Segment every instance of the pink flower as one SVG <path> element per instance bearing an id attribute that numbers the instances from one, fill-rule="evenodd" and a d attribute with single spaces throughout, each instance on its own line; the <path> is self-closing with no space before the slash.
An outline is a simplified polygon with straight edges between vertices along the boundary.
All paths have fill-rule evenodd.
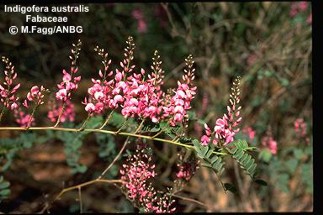
<path id="1" fill-rule="evenodd" d="M 91 113 L 95 111 L 95 107 L 93 103 L 87 103 L 86 107 L 85 108 L 86 111 L 90 113 Z"/>
<path id="2" fill-rule="evenodd" d="M 26 97 L 28 98 L 24 100 L 23 105 L 24 107 L 28 108 L 28 102 L 33 102 L 37 105 L 40 105 L 44 103 L 43 99 L 44 97 L 44 92 L 49 90 L 47 89 L 45 89 L 42 85 L 40 88 L 37 86 L 33 86 L 29 92 L 28 93 Z"/>
<path id="3" fill-rule="evenodd" d="M 253 54 L 249 54 L 247 58 L 247 65 L 250 66 L 254 65 L 257 61 L 258 60 L 258 56 L 256 54 L 252 53 Z"/>
<path id="4" fill-rule="evenodd" d="M 176 177 L 180 179 L 182 179 L 186 181 L 189 181 L 195 173 L 195 172 L 197 168 L 197 164 L 193 162 L 184 162 L 182 163 L 177 165 L 179 169 L 180 170 L 176 173 Z"/>
<path id="5" fill-rule="evenodd" d="M 17 109 L 18 108 L 18 104 L 15 102 L 13 102 L 10 107 L 11 110 Z"/>
<path id="6" fill-rule="evenodd" d="M 289 15 L 292 17 L 294 17 L 298 14 L 298 10 L 295 8 L 291 8 L 290 13 L 289 11 Z"/>
<path id="7" fill-rule="evenodd" d="M 310 142 L 309 138 L 307 134 L 307 125 L 303 118 L 299 118 L 295 120 L 294 125 L 294 130 L 297 137 L 305 141 L 307 145 L 308 144 L 310 143 Z"/>
<path id="8" fill-rule="evenodd" d="M 60 89 L 56 94 L 56 96 L 57 100 L 66 101 L 68 99 L 67 94 L 68 91 L 65 89 Z"/>
<path id="9" fill-rule="evenodd" d="M 138 28 L 137 29 L 139 33 L 145 33 L 147 30 L 147 24 L 145 20 L 141 19 L 142 20 L 138 20 Z"/>
<path id="10" fill-rule="evenodd" d="M 209 144 L 210 140 L 210 137 L 206 135 L 203 135 L 201 138 L 201 144 L 205 146 Z"/>
<path id="11" fill-rule="evenodd" d="M 64 122 L 68 121 L 73 122 L 75 119 L 75 111 L 73 103 L 69 100 L 66 100 L 65 107 L 64 111 L 62 113 L 60 122 Z M 63 104 L 62 106 L 62 102 L 50 102 L 50 109 L 47 115 L 51 122 L 56 122 L 59 114 L 61 111 Z"/>
<path id="12" fill-rule="evenodd" d="M 29 127 L 35 120 L 35 118 L 31 115 L 24 112 L 20 110 L 15 110 L 14 113 L 15 119 L 16 117 L 16 122 L 22 127 Z"/>
<path id="13" fill-rule="evenodd" d="M 34 96 L 36 96 L 39 92 L 39 87 L 37 86 L 33 86 L 30 91 L 30 93 Z"/>
<path id="14" fill-rule="evenodd" d="M 310 13 L 307 18 L 306 21 L 308 24 L 312 24 L 312 13 Z"/>
<path id="15" fill-rule="evenodd" d="M 253 141 L 255 137 L 256 133 L 256 131 L 251 128 L 253 127 L 247 127 L 243 129 L 242 132 L 246 135 L 247 135 L 251 142 L 252 141 Z"/>
<path id="16" fill-rule="evenodd" d="M 139 33 L 143 33 L 147 31 L 147 26 L 146 21 L 144 17 L 143 13 L 141 9 L 136 9 L 132 11 L 132 15 L 137 21 L 138 26 L 137 29 Z"/>
<path id="17" fill-rule="evenodd" d="M 305 123 L 303 118 L 299 118 L 295 120 L 294 125 L 294 129 L 296 134 L 300 137 L 305 137 L 307 132 L 306 133 L 307 127 L 306 123 Z"/>
<path id="18" fill-rule="evenodd" d="M 308 7 L 308 2 L 302 1 L 304 2 L 299 2 L 298 5 L 299 10 L 302 11 L 306 11 Z"/>
<path id="19" fill-rule="evenodd" d="M 64 68 L 62 72 L 63 74 L 63 79 L 61 83 L 57 85 L 59 90 L 56 93 L 56 98 L 57 100 L 65 102 L 71 98 L 71 93 L 72 91 L 76 91 L 78 87 L 78 83 L 81 79 L 81 76 L 73 77 L 77 72 L 78 70 L 78 68 L 71 67 L 69 74 Z"/>
<path id="20" fill-rule="evenodd" d="M 72 80 L 72 76 L 71 75 L 67 73 L 65 69 L 63 69 L 63 82 L 70 82 Z"/>
<path id="21" fill-rule="evenodd" d="M 273 155 L 277 154 L 277 143 L 273 138 L 271 135 L 272 134 L 267 134 L 267 136 L 263 137 L 261 143 L 262 141 L 262 145 L 268 148 L 272 154 L 275 154 Z"/>

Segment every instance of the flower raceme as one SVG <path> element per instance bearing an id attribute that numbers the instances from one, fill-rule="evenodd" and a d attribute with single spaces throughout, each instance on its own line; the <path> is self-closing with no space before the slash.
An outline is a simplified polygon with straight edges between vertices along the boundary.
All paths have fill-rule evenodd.
<path id="1" fill-rule="evenodd" d="M 234 139 L 235 134 L 240 131 L 238 127 L 242 119 L 240 115 L 241 106 L 238 106 L 240 101 L 240 92 L 239 88 L 240 82 L 240 77 L 237 77 L 233 83 L 233 87 L 231 89 L 230 99 L 229 100 L 230 104 L 227 108 L 227 114 L 224 114 L 224 116 L 216 120 L 215 125 L 212 131 L 206 123 L 204 126 L 205 130 L 205 134 L 201 138 L 201 145 L 207 145 L 211 143 L 211 142 L 215 145 L 226 145 L 232 142 Z"/>
<path id="2" fill-rule="evenodd" d="M 22 104 L 25 108 L 29 108 L 29 103 L 34 103 L 33 109 L 31 114 L 25 113 L 20 105 L 19 98 L 16 94 L 20 87 L 20 83 L 15 85 L 13 81 L 17 78 L 17 74 L 15 71 L 14 67 L 8 58 L 2 57 L 2 60 L 6 65 L 4 72 L 5 76 L 3 85 L 0 84 L 0 103 L 2 103 L 2 109 L 0 115 L 0 122 L 3 115 L 5 108 L 9 110 L 13 111 L 15 117 L 18 124 L 25 127 L 30 127 L 31 123 L 35 121 L 33 115 L 35 111 L 38 106 L 44 103 L 43 99 L 44 97 L 44 92 L 48 90 L 43 87 L 44 86 L 39 87 L 37 86 L 33 86 L 26 96 L 27 97 Z"/>
<path id="3" fill-rule="evenodd" d="M 0 121 L 3 113 L 5 107 L 6 108 L 12 110 L 16 109 L 18 108 L 18 104 L 17 102 L 19 99 L 16 94 L 17 91 L 20 87 L 20 83 L 16 84 L 14 84 L 15 79 L 17 78 L 17 74 L 14 67 L 8 58 L 2 57 L 2 60 L 6 65 L 4 72 L 5 75 L 4 80 L 5 80 L 2 85 L 0 83 L 0 104 L 2 104 L 2 112 L 0 117 Z"/>
<path id="4" fill-rule="evenodd" d="M 27 95 L 27 99 L 24 100 L 23 105 L 24 107 L 28 108 L 29 106 L 28 102 L 33 102 L 36 104 L 34 105 L 39 105 L 44 104 L 43 97 L 44 99 L 44 92 L 47 91 L 49 91 L 42 86 L 41 87 L 35 86 L 33 86 L 30 91 Z"/>
<path id="5" fill-rule="evenodd" d="M 294 130 L 296 134 L 300 137 L 305 137 L 307 132 L 306 133 L 307 127 L 306 123 L 305 123 L 303 118 L 299 118 L 295 120 L 294 125 Z"/>
<path id="6" fill-rule="evenodd" d="M 267 134 L 263 137 L 261 141 L 262 145 L 266 147 L 273 155 L 277 154 L 277 142 L 272 136 L 271 132 L 269 131 L 267 131 Z"/>
<path id="7" fill-rule="evenodd" d="M 61 114 L 60 121 L 64 123 L 65 122 L 73 122 L 75 119 L 75 107 L 73 103 L 69 100 L 67 100 L 65 104 L 64 111 L 62 111 L 62 109 L 63 107 L 61 102 L 59 103 L 51 101 L 48 106 L 49 106 L 49 110 L 47 116 L 50 121 L 53 122 L 53 123 L 57 121 L 59 115 Z"/>
<path id="8" fill-rule="evenodd" d="M 251 142 L 255 139 L 256 133 L 256 132 L 252 127 L 248 126 L 249 127 L 245 127 L 242 131 L 249 139 Z"/>
<path id="9" fill-rule="evenodd" d="M 191 107 L 191 102 L 196 92 L 196 87 L 191 83 L 195 79 L 192 56 L 190 55 L 186 60 L 187 69 L 184 70 L 185 73 L 182 78 L 183 82 L 178 81 L 176 91 L 170 91 L 170 93 L 165 93 L 161 87 L 163 83 L 164 72 L 161 68 L 161 61 L 157 51 L 154 52 L 153 64 L 151 68 L 153 72 L 147 75 L 145 69 L 140 69 L 140 73 L 135 71 L 135 66 L 131 64 L 133 56 L 134 45 L 131 38 L 128 38 L 127 47 L 124 54 L 125 58 L 120 64 L 121 68 L 114 71 L 108 71 L 111 60 L 106 59 L 108 55 L 103 49 L 99 49 L 99 56 L 103 56 L 104 74 L 100 69 L 99 73 L 100 79 L 92 79 L 93 85 L 88 90 L 89 96 L 84 99 L 85 110 L 91 115 L 96 114 L 101 114 L 108 110 L 115 110 L 120 107 L 121 113 L 125 118 L 134 117 L 142 119 L 148 119 L 154 123 L 158 123 L 162 120 L 168 121 L 171 126 L 184 122 L 188 117 L 187 112 Z"/>
<path id="10" fill-rule="evenodd" d="M 129 156 L 126 162 L 122 167 L 120 171 L 121 179 L 124 183 L 122 187 L 123 190 L 131 201 L 139 208 L 142 208 L 145 212 L 164 213 L 174 212 L 176 208 L 172 206 L 175 200 L 171 200 L 170 196 L 162 192 L 156 190 L 149 181 L 149 180 L 154 178 L 156 175 L 155 166 L 152 162 L 151 154 L 146 146 L 141 143 L 139 143 L 135 152 L 133 155 Z"/>
<path id="11" fill-rule="evenodd" d="M 14 114 L 16 119 L 16 121 L 20 126 L 25 127 L 30 127 L 31 124 L 35 121 L 34 114 L 38 106 L 44 104 L 44 93 L 49 89 L 45 89 L 42 85 L 41 87 L 35 86 L 33 86 L 26 96 L 26 98 L 22 104 L 27 110 L 31 105 L 29 104 L 33 103 L 32 111 L 29 115 L 29 113 L 25 113 L 19 106 L 19 108 L 14 110 Z"/>
<path id="12" fill-rule="evenodd" d="M 64 68 L 62 72 L 63 74 L 63 81 L 59 84 L 57 85 L 59 90 L 56 93 L 56 98 L 57 100 L 65 102 L 71 98 L 71 93 L 72 91 L 76 91 L 78 87 L 78 83 L 81 79 L 81 76 L 73 77 L 73 75 L 77 73 L 78 69 L 73 67 L 70 69 L 70 73 L 66 72 L 66 71 Z"/>
<path id="13" fill-rule="evenodd" d="M 305 140 L 306 144 L 309 144 L 310 142 L 309 138 L 307 134 L 307 125 L 303 118 L 297 118 L 294 122 L 294 130 L 297 138 Z"/>
<path id="14" fill-rule="evenodd" d="M 102 49 L 97 48 L 95 49 L 103 59 L 104 70 L 99 70 L 99 79 L 92 79 L 93 85 L 88 88 L 88 96 L 84 99 L 85 111 L 91 116 L 95 114 L 103 114 L 108 111 L 119 110 L 125 118 L 134 117 L 143 120 L 147 119 L 154 123 L 158 123 L 162 121 L 168 122 L 172 126 L 184 123 L 188 120 L 187 112 L 191 107 L 191 102 L 196 93 L 196 86 L 193 85 L 194 76 L 193 59 L 191 55 L 186 58 L 186 66 L 182 80 L 177 82 L 177 88 L 172 90 L 163 91 L 162 86 L 163 84 L 164 72 L 161 67 L 161 61 L 157 51 L 155 51 L 151 68 L 152 72 L 142 69 L 135 71 L 135 65 L 132 64 L 135 45 L 131 36 L 127 41 L 127 46 L 124 53 L 124 58 L 120 63 L 121 68 L 118 68 L 113 71 L 109 70 L 109 66 L 111 62 L 108 58 L 108 54 Z M 49 100 L 50 108 L 47 115 L 51 122 L 56 122 L 55 127 L 61 122 L 74 120 L 74 105 L 71 100 L 73 92 L 78 89 L 78 85 L 81 80 L 81 75 L 77 76 L 78 70 L 76 63 L 80 52 L 81 40 L 75 45 L 73 44 L 71 59 L 71 66 L 69 70 L 62 69 L 63 79 L 57 86 L 57 90 L 55 93 L 55 101 Z M 13 110 L 18 108 L 18 98 L 16 93 L 21 84 L 14 85 L 13 83 L 17 76 L 11 63 L 7 58 L 3 58 L 3 62 L 7 65 L 5 72 L 5 80 L 4 84 L 0 85 L 0 100 L 3 105 L 0 120 L 5 109 Z M 28 94 L 26 100 L 22 103 L 25 108 L 29 108 L 29 103 L 34 102 L 38 105 L 43 104 L 43 87 L 34 86 Z M 26 118 L 25 114 L 16 112 L 20 125 L 25 124 L 26 120 L 21 119 Z"/>

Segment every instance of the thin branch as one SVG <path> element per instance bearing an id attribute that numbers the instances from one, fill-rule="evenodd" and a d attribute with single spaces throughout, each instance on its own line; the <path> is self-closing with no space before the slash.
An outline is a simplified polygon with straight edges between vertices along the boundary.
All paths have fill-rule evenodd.
<path id="1" fill-rule="evenodd" d="M 151 140 L 162 142 L 179 146 L 184 147 L 187 149 L 194 150 L 194 146 L 185 144 L 182 143 L 167 139 L 160 138 L 156 138 L 152 136 L 143 135 L 141 134 L 137 134 L 125 132 L 120 132 L 107 130 L 95 129 L 86 128 L 81 132 L 91 132 L 104 133 L 108 134 L 124 136 L 135 137 Z M 52 130 L 68 132 L 79 132 L 79 130 L 74 128 L 53 127 L 31 127 L 27 130 L 41 131 L 39 130 Z M 11 130 L 22 131 L 26 131 L 24 127 L 0 127 L 0 131 L 3 130 Z M 212 153 L 219 155 L 226 155 L 225 153 L 219 152 L 215 152 L 215 151 Z"/>
<path id="2" fill-rule="evenodd" d="M 145 121 L 146 120 L 142 120 L 138 127 L 134 133 L 138 133 L 142 127 Z"/>
<path id="3" fill-rule="evenodd" d="M 99 129 L 103 129 L 108 123 L 110 119 L 111 118 L 113 113 L 114 113 L 114 110 L 112 110 L 108 116 L 106 120 Z"/>
<path id="4" fill-rule="evenodd" d="M 50 204 L 46 204 L 46 206 L 42 209 L 40 213 L 43 213 L 50 208 L 50 207 L 53 203 L 61 198 L 63 194 L 69 191 L 82 188 L 83 187 L 96 183 L 107 183 L 112 184 L 119 183 L 123 183 L 123 181 L 121 180 L 113 180 L 99 179 L 96 179 L 82 183 L 78 185 L 73 186 L 66 188 L 63 189 L 55 198 Z"/>
<path id="5" fill-rule="evenodd" d="M 173 194 L 168 194 L 174 197 L 179 198 L 183 200 L 193 202 L 200 205 L 201 206 L 205 207 L 206 208 L 207 208 L 206 204 L 203 203 L 197 200 L 191 198 L 185 197 L 179 195 Z"/>
<path id="6" fill-rule="evenodd" d="M 83 132 L 93 132 L 110 134 L 115 135 L 125 136 L 136 137 L 146 139 L 154 140 L 156 141 L 168 143 L 181 146 L 190 149 L 194 149 L 193 146 L 184 144 L 177 142 L 172 141 L 167 139 L 158 138 L 154 138 L 151 136 L 144 135 L 125 132 L 120 132 L 107 130 L 93 129 L 84 129 Z M 33 130 L 37 131 L 42 130 L 52 130 L 68 132 L 78 132 L 78 129 L 71 128 L 55 127 L 30 127 L 29 130 Z M 16 130 L 25 131 L 25 128 L 23 127 L 0 127 L 0 131 L 3 130 Z"/>
<path id="7" fill-rule="evenodd" d="M 130 137 L 128 136 L 121 149 L 118 154 L 110 164 L 102 173 L 97 179 L 100 180 L 106 173 L 114 164 L 119 158 L 122 154 L 122 153 L 126 147 L 128 143 L 128 141 Z"/>
<path id="8" fill-rule="evenodd" d="M 82 131 L 85 127 L 89 120 L 91 116 L 89 113 L 86 119 L 83 123 L 82 125 L 78 130 L 78 131 Z"/>

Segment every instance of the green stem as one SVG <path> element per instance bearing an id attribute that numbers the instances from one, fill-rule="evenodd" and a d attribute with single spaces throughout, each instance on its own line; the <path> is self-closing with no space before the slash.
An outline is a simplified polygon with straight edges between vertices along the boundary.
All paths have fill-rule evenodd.
<path id="1" fill-rule="evenodd" d="M 113 113 L 114 113 L 114 110 L 112 110 L 108 116 L 105 122 L 104 123 L 99 129 L 103 129 L 108 123 L 110 119 L 111 118 Z"/>
<path id="2" fill-rule="evenodd" d="M 124 143 L 124 144 L 118 154 L 110 164 L 102 173 L 97 179 L 98 180 L 100 180 L 106 173 L 114 164 L 119 158 L 122 154 L 128 143 L 129 137 L 130 136 L 128 136 Z"/>
<path id="3" fill-rule="evenodd" d="M 157 141 L 166 143 L 179 146 L 184 147 L 191 150 L 194 150 L 194 146 L 185 144 L 182 143 L 167 139 L 157 138 L 150 136 L 139 134 L 124 132 L 96 129 L 86 128 L 85 127 L 84 132 L 93 132 L 109 134 L 116 135 L 134 137 L 140 138 Z M 53 127 L 31 127 L 27 130 L 41 131 L 42 130 L 50 130 L 68 132 L 78 132 L 78 129 L 73 128 Z M 7 130 L 25 131 L 25 128 L 19 127 L 0 127 L 0 131 Z M 226 154 L 219 152 L 215 152 L 215 151 L 212 153 L 219 155 L 226 155 Z"/>
<path id="4" fill-rule="evenodd" d="M 120 128 L 116 131 L 116 134 L 119 134 L 123 127 L 126 123 L 128 120 L 127 118 L 122 124 Z"/>
<path id="5" fill-rule="evenodd" d="M 164 130 L 164 128 L 162 128 L 159 132 L 152 136 L 154 138 L 160 135 Z"/>
<path id="6" fill-rule="evenodd" d="M 89 113 L 86 119 L 83 123 L 82 125 L 78 130 L 78 131 L 82 131 L 85 127 L 91 116 Z"/>
<path id="7" fill-rule="evenodd" d="M 138 127 L 134 133 L 138 133 L 142 127 L 145 121 L 146 120 L 142 120 Z"/>

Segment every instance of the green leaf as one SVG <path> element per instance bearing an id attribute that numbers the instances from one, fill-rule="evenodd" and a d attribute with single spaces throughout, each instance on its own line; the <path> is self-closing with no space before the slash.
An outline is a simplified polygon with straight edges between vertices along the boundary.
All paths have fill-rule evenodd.
<path id="1" fill-rule="evenodd" d="M 232 143 L 236 146 L 236 148 L 241 150 L 244 151 L 248 149 L 248 143 L 244 140 L 237 140 Z"/>
<path id="2" fill-rule="evenodd" d="M 310 163 L 306 164 L 303 164 L 301 167 L 301 179 L 304 185 L 305 184 L 306 186 L 306 192 L 311 193 L 313 193 L 313 171 L 312 164 Z"/>
<path id="3" fill-rule="evenodd" d="M 77 167 L 77 172 L 82 173 L 86 172 L 87 168 L 87 166 L 83 165 L 81 165 Z"/>
<path id="4" fill-rule="evenodd" d="M 303 150 L 299 149 L 298 150 L 297 148 L 293 150 L 294 155 L 296 159 L 300 160 L 304 155 L 304 154 Z"/>
<path id="5" fill-rule="evenodd" d="M 287 87 L 289 84 L 289 80 L 285 78 L 282 78 L 281 80 L 280 78 L 280 82 L 282 86 Z"/>
<path id="6" fill-rule="evenodd" d="M 246 171 L 248 175 L 249 175 L 252 179 L 255 173 L 256 167 L 257 166 L 255 162 L 254 158 L 252 158 L 252 156 L 243 151 L 242 148 L 246 146 L 244 145 L 242 145 L 236 146 L 241 148 L 236 148 L 236 149 L 232 155 L 232 156 L 238 163 L 240 167 L 241 168 Z"/>
<path id="7" fill-rule="evenodd" d="M 287 160 L 285 164 L 286 164 L 287 167 L 289 172 L 293 174 L 294 173 L 296 169 L 298 164 L 298 160 L 296 159 L 291 159 Z"/>
<path id="8" fill-rule="evenodd" d="M 96 141 L 98 143 L 99 147 L 99 157 L 102 158 L 106 158 L 112 161 L 111 157 L 115 157 L 113 156 L 116 155 L 116 146 L 115 139 L 113 136 L 104 134 L 102 133 L 95 133 Z"/>
<path id="9" fill-rule="evenodd" d="M 184 143 L 189 143 L 193 140 L 192 139 L 188 137 L 183 136 L 179 138 L 179 142 L 183 143 L 186 144 Z"/>
<path id="10" fill-rule="evenodd" d="M 198 118 L 197 123 L 199 123 L 199 124 L 204 126 L 205 123 L 206 125 L 206 122 L 204 120 L 200 119 L 199 120 Z"/>
<path id="11" fill-rule="evenodd" d="M 103 117 L 101 116 L 93 116 L 95 117 L 91 117 L 88 121 L 85 127 L 86 128 L 95 128 L 103 124 Z"/>
<path id="12" fill-rule="evenodd" d="M 8 198 L 8 196 L 10 195 L 10 191 L 11 193 L 9 186 L 10 188 L 10 183 L 4 180 L 4 179 L 1 175 L 0 178 L 0 202 L 1 204 L 1 200 Z"/>
<path id="13" fill-rule="evenodd" d="M 10 183 L 6 181 L 2 181 L 1 183 L 0 181 L 0 190 L 3 189 L 8 188 L 10 185 Z"/>
<path id="14" fill-rule="evenodd" d="M 209 147 L 207 146 L 198 146 L 194 145 L 196 151 L 198 156 L 199 157 L 203 159 L 204 159 L 204 158 L 206 155 L 208 151 Z"/>
<path id="15" fill-rule="evenodd" d="M 267 70 L 266 69 L 263 73 L 265 77 L 272 77 L 274 73 L 271 71 Z"/>
<path id="16" fill-rule="evenodd" d="M 113 112 L 113 113 L 109 122 L 109 124 L 114 126 L 118 128 L 122 127 L 121 126 L 125 121 L 126 120 L 123 115 L 119 114 L 120 113 Z"/>
<path id="17" fill-rule="evenodd" d="M 258 156 L 260 160 L 262 160 L 267 163 L 269 163 L 270 159 L 271 161 L 272 156 L 271 152 L 267 149 L 263 150 L 259 153 L 259 154 Z"/>
<path id="18" fill-rule="evenodd" d="M 276 181 L 277 185 L 278 189 L 279 189 L 284 192 L 286 193 L 289 192 L 288 182 L 289 180 L 289 175 L 286 173 L 282 173 L 278 175 L 277 182 Z"/>
<path id="19" fill-rule="evenodd" d="M 3 189 L 5 190 L 1 190 L 0 193 L 0 198 L 5 198 L 10 195 L 11 192 L 10 189 Z"/>
<path id="20" fill-rule="evenodd" d="M 199 141 L 195 139 L 192 142 L 194 146 L 194 148 L 196 152 L 198 157 L 202 159 L 203 161 L 202 165 L 206 167 L 211 168 L 218 174 L 221 175 L 224 170 L 224 163 L 221 157 L 214 154 L 214 148 L 209 146 L 210 145 L 205 146 L 201 145 Z"/>
<path id="21" fill-rule="evenodd" d="M 189 121 L 190 120 L 196 120 L 197 119 L 196 114 L 194 111 L 187 111 Z"/>

